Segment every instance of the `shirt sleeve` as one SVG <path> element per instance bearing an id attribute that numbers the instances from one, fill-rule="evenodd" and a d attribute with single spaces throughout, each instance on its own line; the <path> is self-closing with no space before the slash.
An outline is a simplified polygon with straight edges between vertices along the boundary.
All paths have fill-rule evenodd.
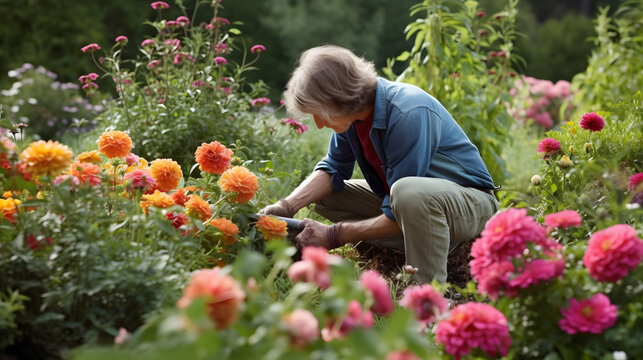
<path id="1" fill-rule="evenodd" d="M 343 190 L 344 186 L 344 181 L 351 178 L 353 171 L 355 162 L 355 158 L 349 142 L 347 132 L 338 134 L 333 132 L 329 144 L 328 152 L 325 158 L 318 163 L 313 170 L 323 170 L 331 175 L 331 184 L 334 192 L 339 192 Z"/>

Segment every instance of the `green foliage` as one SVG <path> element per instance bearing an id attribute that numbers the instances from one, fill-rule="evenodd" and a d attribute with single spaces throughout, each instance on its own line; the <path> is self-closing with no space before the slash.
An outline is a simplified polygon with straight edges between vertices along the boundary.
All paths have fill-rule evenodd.
<path id="1" fill-rule="evenodd" d="M 25 309 L 24 303 L 30 299 L 16 291 L 7 291 L 7 293 L 0 293 L 0 335 L 0 349 L 4 349 L 8 346 L 13 344 L 17 335 L 15 331 L 16 326 L 16 316 L 21 314 L 19 313 Z"/>
<path id="2" fill-rule="evenodd" d="M 422 13 L 426 15 L 407 26 L 407 37 L 414 37 L 414 44 L 411 50 L 404 52 L 395 59 L 390 61 L 385 73 L 390 78 L 396 78 L 392 68 L 397 60 L 409 65 L 396 79 L 421 87 L 438 99 L 447 109 L 480 151 L 483 159 L 496 183 L 502 183 L 507 174 L 501 155 L 511 121 L 504 104 L 510 100 L 508 90 L 516 73 L 512 71 L 512 62 L 516 60 L 513 51 L 515 37 L 514 24 L 516 13 L 516 1 L 510 1 L 505 10 L 494 15 L 482 13 L 476 1 L 461 2 L 437 0 L 428 0 L 413 7 L 412 14 Z"/>

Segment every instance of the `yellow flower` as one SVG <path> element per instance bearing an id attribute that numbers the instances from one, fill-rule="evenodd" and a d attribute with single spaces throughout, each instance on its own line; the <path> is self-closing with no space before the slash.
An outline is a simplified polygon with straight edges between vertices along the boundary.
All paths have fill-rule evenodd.
<path id="1" fill-rule="evenodd" d="M 159 208 L 166 208 L 175 205 L 173 199 L 167 193 L 155 190 L 153 194 L 142 195 L 140 203 L 140 207 L 143 209 L 146 214 L 148 214 L 148 207 L 153 206 Z"/>
<path id="2" fill-rule="evenodd" d="M 97 150 L 93 150 L 88 152 L 84 152 L 80 154 L 76 157 L 76 161 L 80 162 L 81 163 L 91 163 L 98 164 L 102 163 L 102 159 L 99 154 Z"/>
<path id="3" fill-rule="evenodd" d="M 191 217 L 198 218 L 202 221 L 208 220 L 212 215 L 212 211 L 209 204 L 198 196 L 193 194 L 185 204 L 186 214 Z"/>
<path id="4" fill-rule="evenodd" d="M 132 144 L 131 139 L 127 133 L 120 131 L 109 131 L 111 132 L 106 132 L 101 135 L 98 141 L 98 148 L 100 152 L 109 158 L 122 158 L 128 155 L 130 151 Z"/>
<path id="5" fill-rule="evenodd" d="M 183 174 L 179 164 L 171 159 L 156 159 L 150 163 L 150 170 L 157 183 L 157 188 L 162 191 L 170 191 L 176 188 L 183 176 Z"/>
<path id="6" fill-rule="evenodd" d="M 31 143 L 20 155 L 20 160 L 26 167 L 26 171 L 31 174 L 36 176 L 43 175 L 55 176 L 61 173 L 69 166 L 73 154 L 70 148 L 56 141 L 46 141 L 41 140 Z"/>
<path id="7" fill-rule="evenodd" d="M 18 211 L 17 207 L 21 202 L 20 200 L 16 200 L 11 198 L 7 199 L 0 199 L 0 215 L 5 219 L 14 224 L 15 224 L 15 215 Z"/>

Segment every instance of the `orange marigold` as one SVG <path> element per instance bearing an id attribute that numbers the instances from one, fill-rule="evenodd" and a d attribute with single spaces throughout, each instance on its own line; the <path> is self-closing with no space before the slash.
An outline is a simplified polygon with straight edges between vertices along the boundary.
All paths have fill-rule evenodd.
<path id="1" fill-rule="evenodd" d="M 97 150 L 91 150 L 93 151 L 84 152 L 80 154 L 77 156 L 75 161 L 82 163 L 91 163 L 98 164 L 102 163 L 102 159 L 99 154 Z"/>
<path id="2" fill-rule="evenodd" d="M 131 149 L 132 143 L 131 139 L 127 133 L 120 131 L 110 131 L 102 134 L 98 141 L 98 150 L 108 158 L 122 158 L 128 155 Z"/>
<path id="3" fill-rule="evenodd" d="M 152 206 L 160 208 L 166 208 L 175 205 L 175 204 L 171 197 L 167 193 L 156 190 L 153 194 L 146 194 L 141 197 L 143 200 L 140 201 L 140 206 L 147 215 L 148 213 L 148 207 Z"/>
<path id="4" fill-rule="evenodd" d="M 185 206 L 185 204 L 190 198 L 191 197 L 186 194 L 187 191 L 193 191 L 195 190 L 190 190 L 189 187 L 185 187 L 187 188 L 181 188 L 175 191 L 171 196 L 175 203 L 182 206 Z"/>
<path id="5" fill-rule="evenodd" d="M 15 215 L 18 211 L 17 206 L 22 202 L 19 200 L 10 198 L 8 199 L 0 199 L 0 215 L 7 220 L 13 224 L 15 224 Z"/>
<path id="6" fill-rule="evenodd" d="M 100 167 L 95 164 L 87 162 L 74 162 L 70 168 L 69 174 L 74 176 L 78 178 L 82 184 L 91 184 L 93 187 L 101 183 L 101 179 L 98 175 L 100 171 Z"/>
<path id="7" fill-rule="evenodd" d="M 280 238 L 287 236 L 287 223 L 272 216 L 261 216 L 256 225 L 256 226 L 263 235 L 265 240 L 268 241 L 275 239 Z"/>
<path id="8" fill-rule="evenodd" d="M 216 174 L 220 175 L 221 174 L 230 167 L 230 162 L 233 152 L 217 141 L 215 141 L 208 144 L 204 143 L 196 149 L 195 156 L 196 162 L 199 163 L 199 169 L 207 173 Z"/>
<path id="9" fill-rule="evenodd" d="M 176 188 L 183 176 L 182 170 L 178 163 L 170 159 L 156 159 L 150 163 L 150 170 L 157 183 L 157 188 L 162 191 L 170 191 Z"/>
<path id="10" fill-rule="evenodd" d="M 238 194 L 231 198 L 231 201 L 239 203 L 247 203 L 255 194 L 258 188 L 258 181 L 256 175 L 254 174 L 244 167 L 236 166 L 225 171 L 221 176 L 218 183 L 222 190 L 226 192 L 234 192 Z"/>
<path id="11" fill-rule="evenodd" d="M 25 167 L 25 171 L 34 176 L 43 175 L 55 176 L 61 173 L 69 166 L 73 154 L 69 147 L 56 141 L 41 141 L 32 142 L 20 155 L 21 162 Z"/>
<path id="12" fill-rule="evenodd" d="M 207 202 L 202 199 L 197 195 L 192 195 L 189 200 L 185 203 L 186 213 L 188 216 L 201 219 L 203 221 L 208 220 L 212 215 L 212 211 L 208 202 Z"/>
<path id="13" fill-rule="evenodd" d="M 206 224 L 216 228 L 223 234 L 222 239 L 224 244 L 230 245 L 236 242 L 234 235 L 238 234 L 239 230 L 238 226 L 229 220 L 224 218 L 215 218 Z"/>

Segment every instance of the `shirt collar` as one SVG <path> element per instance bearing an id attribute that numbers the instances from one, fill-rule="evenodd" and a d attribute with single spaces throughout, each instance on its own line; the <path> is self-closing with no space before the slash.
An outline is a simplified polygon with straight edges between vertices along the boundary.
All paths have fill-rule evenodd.
<path id="1" fill-rule="evenodd" d="M 386 129 L 387 123 L 386 115 L 387 101 L 387 93 L 386 95 L 387 88 L 390 84 L 390 81 L 380 77 L 378 77 L 376 94 L 375 98 L 373 118 L 373 123 L 372 127 L 379 129 Z"/>

